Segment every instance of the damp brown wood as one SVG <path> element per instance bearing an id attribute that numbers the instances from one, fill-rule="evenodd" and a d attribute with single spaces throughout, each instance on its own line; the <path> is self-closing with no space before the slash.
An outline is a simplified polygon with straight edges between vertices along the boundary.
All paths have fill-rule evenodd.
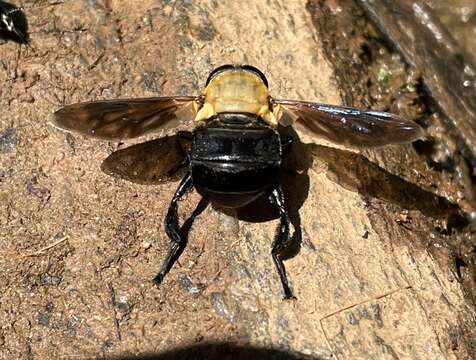
<path id="1" fill-rule="evenodd" d="M 335 79 L 334 65 L 321 47 L 323 38 L 315 27 L 314 14 L 304 1 L 255 2 L 251 1 L 154 1 L 133 2 L 119 1 L 23 2 L 31 34 L 31 50 L 9 42 L 0 45 L 1 112 L 0 117 L 0 358 L 133 357 L 142 354 L 163 354 L 163 359 L 185 354 L 234 354 L 242 358 L 282 356 L 319 358 L 455 358 L 464 351 L 465 324 L 474 321 L 474 314 L 454 269 L 452 257 L 445 247 L 436 247 L 450 215 L 461 211 L 455 196 L 459 186 L 430 169 L 410 145 L 361 154 L 323 144 L 299 146 L 288 160 L 283 186 L 293 224 L 292 233 L 298 245 L 286 263 L 298 301 L 284 303 L 278 295 L 281 288 L 269 254 L 278 215 L 263 211 L 261 204 L 232 215 L 208 206 L 196 219 L 180 262 L 159 289 L 150 282 L 169 246 L 161 222 L 176 184 L 155 186 L 141 185 L 110 177 L 99 169 L 103 159 L 125 144 L 105 143 L 63 135 L 47 125 L 48 116 L 64 104 L 94 99 L 193 94 L 203 86 L 202 80 L 216 65 L 235 62 L 252 64 L 266 72 L 274 96 L 340 104 L 343 89 Z M 184 222 L 199 204 L 199 197 L 192 193 L 180 204 Z M 316 4 L 315 11 L 325 14 L 323 4 Z M 434 185 L 445 180 L 444 192 Z"/>

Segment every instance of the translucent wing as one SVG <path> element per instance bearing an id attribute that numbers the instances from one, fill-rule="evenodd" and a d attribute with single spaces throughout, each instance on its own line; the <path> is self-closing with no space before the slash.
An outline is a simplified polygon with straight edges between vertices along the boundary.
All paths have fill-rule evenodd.
<path id="1" fill-rule="evenodd" d="M 150 141 L 134 145 L 114 152 L 103 161 L 101 168 L 106 174 L 136 183 L 143 184 L 160 184 L 170 181 L 177 180 L 183 176 L 182 171 L 185 167 L 186 153 L 176 135 L 169 137 L 164 137 Z"/>
<path id="2" fill-rule="evenodd" d="M 138 137 L 153 131 L 173 128 L 184 122 L 193 122 L 193 102 L 199 103 L 200 97 L 156 97 L 154 98 L 108 100 L 80 103 L 69 105 L 55 112 L 52 121 L 54 125 L 62 129 L 77 132 L 89 136 L 105 139 L 128 139 Z"/>
<path id="3" fill-rule="evenodd" d="M 409 121 L 390 113 L 315 103 L 272 99 L 273 106 L 281 105 L 283 112 L 279 121 L 281 125 L 286 126 L 292 125 L 297 131 L 303 131 L 308 135 L 324 138 L 338 144 L 354 147 L 371 147 L 410 142 L 422 137 L 423 133 L 422 128 L 414 122 Z"/>

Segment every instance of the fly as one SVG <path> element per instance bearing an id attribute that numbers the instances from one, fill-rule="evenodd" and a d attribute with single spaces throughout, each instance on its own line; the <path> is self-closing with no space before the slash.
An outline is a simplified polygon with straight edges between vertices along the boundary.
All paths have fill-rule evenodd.
<path id="1" fill-rule="evenodd" d="M 185 124 L 193 125 L 193 132 L 178 132 L 178 136 L 190 141 L 190 148 L 172 142 L 170 137 L 162 137 L 147 143 L 140 144 L 143 150 L 140 158 L 124 149 L 112 154 L 107 160 L 117 158 L 116 153 L 121 152 L 123 168 L 129 169 L 123 175 L 131 180 L 141 177 L 153 180 L 157 183 L 170 181 L 178 168 L 184 166 L 187 170 L 172 198 L 165 220 L 165 231 L 171 242 L 171 247 L 154 281 L 159 285 L 185 247 L 185 239 L 180 236 L 178 218 L 178 201 L 193 188 L 200 194 L 214 203 L 226 208 L 240 208 L 263 196 L 268 196 L 271 202 L 279 211 L 279 224 L 272 246 L 271 254 L 281 281 L 285 300 L 294 298 L 287 278 L 282 255 L 289 243 L 289 221 L 282 190 L 279 184 L 282 154 L 292 145 L 292 140 L 278 132 L 278 126 L 292 126 L 316 139 L 324 138 L 338 144 L 354 147 L 372 147 L 411 142 L 423 136 L 419 125 L 389 113 L 301 101 L 282 100 L 271 97 L 268 91 L 268 81 L 261 71 L 249 65 L 223 65 L 210 72 L 202 94 L 194 96 L 158 97 L 153 98 L 97 101 L 69 105 L 54 113 L 53 122 L 59 128 L 93 137 L 110 140 L 120 140 L 134 138 L 150 133 L 179 127 Z M 105 161 L 102 168 L 107 171 L 109 162 Z M 167 150 L 172 145 L 176 151 Z"/>

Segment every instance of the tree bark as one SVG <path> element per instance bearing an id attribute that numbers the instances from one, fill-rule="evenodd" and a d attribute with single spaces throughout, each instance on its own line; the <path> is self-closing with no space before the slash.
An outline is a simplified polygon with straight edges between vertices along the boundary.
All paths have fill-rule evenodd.
<path id="1" fill-rule="evenodd" d="M 186 250 L 158 289 L 151 281 L 170 247 L 162 223 L 177 182 L 158 186 L 143 186 L 101 174 L 100 162 L 121 145 L 67 135 L 47 125 L 48 116 L 64 104 L 95 99 L 198 94 L 210 70 L 224 63 L 249 63 L 261 69 L 267 76 L 274 97 L 338 104 L 350 94 L 336 77 L 335 65 L 323 47 L 323 32 L 316 19 L 330 14 L 327 4 L 301 0 L 245 1 L 73 1 L 55 5 L 25 5 L 34 50 L 7 43 L 0 46 L 2 92 L 0 120 L 0 144 L 12 144 L 0 147 L 0 324 L 0 356 L 5 358 L 118 357 L 160 356 L 165 359 L 194 354 L 220 359 L 232 353 L 237 358 L 282 358 L 351 359 L 410 358 L 414 359 L 469 358 L 476 314 L 454 269 L 453 254 L 443 245 L 450 218 L 462 219 L 460 206 L 455 197 L 461 186 L 444 174 L 431 170 L 411 145 L 358 153 L 324 143 L 307 145 L 304 133 L 286 162 L 282 183 L 293 226 L 291 231 L 295 246 L 285 263 L 297 301 L 283 301 L 279 280 L 270 253 L 277 222 L 277 211 L 263 203 L 230 215 L 211 206 L 202 211 L 190 229 Z M 193 192 L 178 206 L 182 224 L 191 215 L 201 198 Z"/>

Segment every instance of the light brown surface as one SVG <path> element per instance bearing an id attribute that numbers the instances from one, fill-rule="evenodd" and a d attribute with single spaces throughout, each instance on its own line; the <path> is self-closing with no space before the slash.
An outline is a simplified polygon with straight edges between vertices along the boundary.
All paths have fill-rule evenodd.
<path id="1" fill-rule="evenodd" d="M 385 167 L 385 158 L 400 159 L 430 178 L 434 176 L 410 146 L 375 151 L 371 156 L 381 167 L 354 153 L 325 146 L 299 147 L 294 154 L 299 161 L 312 154 L 313 162 L 304 173 L 284 177 L 285 193 L 296 226 L 298 208 L 303 241 L 299 253 L 285 262 L 297 302 L 282 302 L 280 284 L 269 252 L 277 221 L 265 221 L 251 211 L 236 218 L 209 207 L 194 222 L 186 250 L 159 289 L 151 283 L 169 246 L 162 224 L 166 209 L 177 183 L 154 187 L 133 184 L 107 176 L 99 170 L 100 164 L 118 145 L 63 134 L 47 125 L 48 115 L 63 104 L 93 99 L 198 93 L 209 71 L 222 63 L 245 62 L 257 66 L 267 74 L 273 96 L 340 103 L 340 95 L 304 1 L 200 1 L 147 1 L 138 2 L 118 1 L 70 1 L 52 7 L 37 3 L 27 10 L 35 52 L 10 43 L 0 45 L 0 71 L 1 91 L 0 137 L 13 128 L 11 145 L 0 151 L 0 353 L 1 359 L 112 356 L 122 354 L 157 353 L 195 343 L 228 342 L 291 350 L 319 358 L 398 358 L 455 359 L 462 323 L 474 321 L 474 315 L 451 268 L 448 253 L 438 262 L 426 246 L 433 241 L 428 224 L 439 223 L 444 216 L 430 207 L 419 206 L 419 198 L 406 200 L 406 188 L 413 188 L 411 195 L 436 200 L 432 193 L 419 187 L 418 178 L 409 170 L 398 172 L 407 165 Z M 361 172 L 368 183 L 379 185 L 379 176 L 388 176 L 388 183 L 375 198 L 351 178 Z M 200 199 L 194 192 L 180 203 L 180 219 L 184 222 Z"/>

